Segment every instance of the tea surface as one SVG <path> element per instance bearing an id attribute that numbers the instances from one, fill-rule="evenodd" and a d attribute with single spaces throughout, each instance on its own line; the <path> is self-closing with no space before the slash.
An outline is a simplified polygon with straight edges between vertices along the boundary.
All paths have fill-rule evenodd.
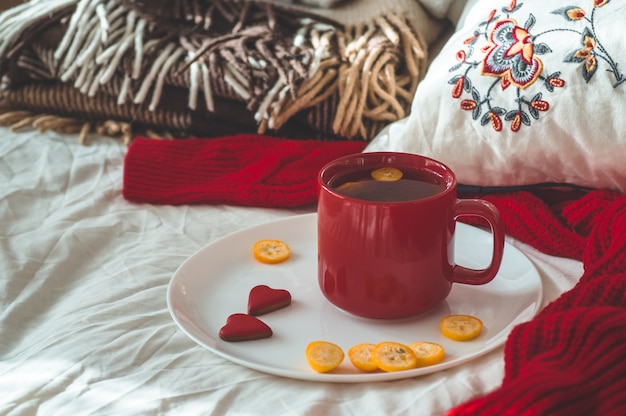
<path id="1" fill-rule="evenodd" d="M 396 179 L 388 180 L 388 174 L 385 180 L 373 179 L 379 176 L 374 173 L 377 169 L 368 168 L 345 173 L 331 180 L 329 185 L 339 193 L 357 199 L 379 202 L 402 202 L 427 198 L 442 192 L 446 189 L 446 185 L 441 178 L 423 171 L 403 169 Z"/>

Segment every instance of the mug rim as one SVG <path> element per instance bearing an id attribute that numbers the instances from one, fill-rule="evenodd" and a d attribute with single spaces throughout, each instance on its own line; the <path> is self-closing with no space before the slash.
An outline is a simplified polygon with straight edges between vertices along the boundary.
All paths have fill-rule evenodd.
<path id="1" fill-rule="evenodd" d="M 394 206 L 421 203 L 445 197 L 451 192 L 455 192 L 457 185 L 457 180 L 454 171 L 444 163 L 438 160 L 418 154 L 405 152 L 385 151 L 379 151 L 375 152 L 363 152 L 346 155 L 335 159 L 329 162 L 320 169 L 317 177 L 320 190 L 324 190 L 335 197 L 367 204 Z M 340 164 L 343 162 L 360 158 L 375 157 L 377 156 L 398 156 L 418 159 L 428 162 L 423 167 L 437 174 L 441 173 L 428 168 L 433 165 L 440 167 L 448 177 L 443 177 L 446 187 L 444 190 L 428 197 L 404 201 L 376 201 L 361 199 L 349 196 L 336 192 L 328 183 L 334 175 L 329 178 L 324 178 L 324 174 L 331 168 Z"/>

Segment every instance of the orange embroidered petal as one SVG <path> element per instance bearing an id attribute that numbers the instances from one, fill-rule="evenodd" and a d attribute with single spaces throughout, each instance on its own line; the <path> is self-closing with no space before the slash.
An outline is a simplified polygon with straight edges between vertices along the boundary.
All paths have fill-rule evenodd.
<path id="1" fill-rule="evenodd" d="M 507 11 L 511 12 L 515 9 L 516 5 L 516 0 L 512 0 L 510 3 Z"/>
<path id="2" fill-rule="evenodd" d="M 411 348 L 403 344 L 390 341 L 378 343 L 373 350 L 373 359 L 379 369 L 387 372 L 400 371 L 415 368 L 417 364 L 417 357 Z"/>
<path id="3" fill-rule="evenodd" d="M 467 99 L 465 99 L 461 101 L 460 105 L 462 110 L 472 110 L 476 108 L 477 107 L 477 103 L 473 100 Z"/>
<path id="4" fill-rule="evenodd" d="M 521 114 L 518 112 L 513 119 L 511 123 L 511 129 L 513 132 L 517 132 L 520 129 L 522 122 Z"/>
<path id="5" fill-rule="evenodd" d="M 359 370 L 369 372 L 379 369 L 373 358 L 373 350 L 376 345 L 367 343 L 363 343 L 351 347 L 348 351 L 348 356 L 352 364 Z"/>
<path id="6" fill-rule="evenodd" d="M 511 79 L 508 73 L 506 73 L 502 75 L 500 82 L 501 89 L 504 90 L 510 86 L 512 84 Z"/>
<path id="7" fill-rule="evenodd" d="M 417 342 L 407 345 L 412 349 L 416 355 L 417 359 L 416 367 L 423 367 L 437 364 L 443 361 L 445 354 L 445 350 L 443 346 L 437 343 L 429 342 L 423 341 L 425 342 Z"/>
<path id="8" fill-rule="evenodd" d="M 285 243 L 279 240 L 258 240 L 253 247 L 253 255 L 259 262 L 270 264 L 274 264 L 282 262 L 288 259 L 290 255 L 290 247 Z"/>
<path id="9" fill-rule="evenodd" d="M 474 35 L 470 37 L 464 40 L 466 41 L 462 42 L 465 44 L 469 44 L 473 42 L 474 40 L 478 38 L 478 35 Z"/>
<path id="10" fill-rule="evenodd" d="M 590 50 L 596 47 L 596 41 L 594 37 L 590 36 L 585 36 L 583 43 L 588 50 Z"/>
<path id="11" fill-rule="evenodd" d="M 548 81 L 550 84 L 551 85 L 555 87 L 562 87 L 565 85 L 565 81 L 563 79 L 557 78 L 549 78 Z"/>
<path id="12" fill-rule="evenodd" d="M 461 95 L 463 91 L 464 81 L 465 83 L 465 79 L 464 77 L 460 77 L 456 82 L 453 88 L 452 93 L 452 97 L 455 98 L 459 98 Z"/>
<path id="13" fill-rule="evenodd" d="M 574 57 L 581 59 L 586 59 L 590 54 L 590 50 L 588 49 L 579 49 L 574 53 Z"/>
<path id="14" fill-rule="evenodd" d="M 450 339 L 457 341 L 468 341 L 474 339 L 480 335 L 483 327 L 483 323 L 479 318 L 469 315 L 458 314 L 456 315 L 449 315 L 444 317 L 440 322 L 440 328 L 443 335 Z"/>
<path id="15" fill-rule="evenodd" d="M 543 111 L 547 111 L 549 108 L 549 104 L 547 101 L 541 100 L 535 100 L 530 103 L 531 107 L 535 108 L 536 110 Z"/>
<path id="16" fill-rule="evenodd" d="M 338 367 L 344 359 L 344 352 L 338 345 L 325 341 L 314 341 L 309 343 L 305 352 L 307 360 L 312 369 L 317 372 L 324 373 L 331 371 Z"/>
<path id="17" fill-rule="evenodd" d="M 495 113 L 490 111 L 489 115 L 493 129 L 498 132 L 502 130 L 502 121 L 500 117 Z"/>
<path id="18" fill-rule="evenodd" d="M 566 13 L 569 18 L 573 20 L 580 20 L 584 18 L 585 16 L 585 11 L 581 8 L 575 7 L 577 8 L 572 8 L 567 10 Z"/>
<path id="19" fill-rule="evenodd" d="M 532 65 L 532 61 L 534 53 L 534 46 L 531 40 L 530 41 L 531 36 L 526 29 L 518 27 L 513 28 L 512 33 L 516 42 L 509 47 L 505 52 L 504 56 L 507 58 L 518 55 L 522 58 L 523 62 L 528 65 Z"/>
<path id="20" fill-rule="evenodd" d="M 593 72 L 596 66 L 597 62 L 594 56 L 588 56 L 585 62 L 585 67 L 588 73 L 589 72 Z"/>

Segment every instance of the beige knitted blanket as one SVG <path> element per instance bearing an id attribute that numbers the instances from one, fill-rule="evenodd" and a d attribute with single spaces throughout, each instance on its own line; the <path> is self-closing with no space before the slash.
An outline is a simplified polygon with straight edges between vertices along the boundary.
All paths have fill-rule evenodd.
<path id="1" fill-rule="evenodd" d="M 0 13 L 0 123 L 17 130 L 26 128 L 53 129 L 64 132 L 79 132 L 82 141 L 92 132 L 124 137 L 126 141 L 139 134 L 160 137 L 211 137 L 248 132 L 294 138 L 321 138 L 331 140 L 369 140 L 387 124 L 406 116 L 417 84 L 423 75 L 426 58 L 426 45 L 421 36 L 412 2 L 397 2 L 381 11 L 381 3 L 367 0 L 344 3 L 337 9 L 318 9 L 292 4 L 287 0 L 259 1 L 233 0 L 34 0 Z M 411 5 L 403 10 L 400 4 Z"/>

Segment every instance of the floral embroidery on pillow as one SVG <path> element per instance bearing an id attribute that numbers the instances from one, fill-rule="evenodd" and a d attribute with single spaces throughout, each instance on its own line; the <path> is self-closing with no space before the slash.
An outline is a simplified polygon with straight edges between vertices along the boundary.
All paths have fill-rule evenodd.
<path id="1" fill-rule="evenodd" d="M 617 81 L 614 86 L 624 82 L 624 77 L 617 69 L 617 65 L 598 39 L 595 33 L 594 19 L 597 8 L 604 6 L 611 0 L 593 0 L 593 9 L 589 18 L 583 8 L 575 6 L 564 7 L 551 13 L 563 16 L 568 22 L 584 20 L 591 25 L 591 29 L 586 27 L 581 31 L 570 28 L 557 28 L 539 33 L 532 33 L 537 19 L 531 12 L 521 26 L 513 16 L 517 17 L 523 5 L 512 0 L 508 6 L 500 9 L 501 16 L 496 9 L 491 11 L 486 21 L 482 22 L 472 35 L 464 41 L 465 48 L 456 53 L 456 58 L 460 62 L 449 69 L 451 73 L 457 73 L 447 82 L 452 85 L 452 97 L 460 100 L 460 109 L 470 111 L 474 120 L 479 120 L 482 126 L 490 124 L 495 131 L 501 131 L 505 121 L 510 122 L 510 129 L 514 132 L 518 132 L 523 125 L 530 126 L 533 119 L 538 120 L 541 112 L 550 110 L 550 104 L 544 97 L 544 92 L 553 93 L 555 89 L 565 87 L 565 82 L 561 77 L 561 71 L 555 71 L 545 75 L 546 68 L 540 57 L 553 52 L 548 44 L 538 40 L 540 36 L 557 31 L 575 32 L 582 37 L 582 47 L 578 46 L 564 58 L 563 63 L 583 64 L 582 75 L 585 81 L 589 82 L 597 70 L 599 58 L 608 64 Z M 473 85 L 471 76 L 476 69 L 483 76 L 495 77 L 495 81 L 482 92 Z M 509 109 L 497 104 L 498 88 L 503 93 L 514 89 L 514 96 L 507 96 L 512 103 Z M 484 56 L 474 58 L 477 49 Z M 470 96 L 465 99 L 464 92 Z M 576 41 L 579 46 L 580 37 Z"/>
<path id="2" fill-rule="evenodd" d="M 566 56 L 565 62 L 576 63 L 585 63 L 582 67 L 582 75 L 585 81 L 589 82 L 598 69 L 598 59 L 603 61 L 610 67 L 609 72 L 613 73 L 616 81 L 613 85 L 614 88 L 626 81 L 626 77 L 617 69 L 617 64 L 612 57 L 604 47 L 596 35 L 595 14 L 597 9 L 609 3 L 610 0 L 594 0 L 595 6 L 591 12 L 591 16 L 587 17 L 586 11 L 579 7 L 567 7 L 553 11 L 552 13 L 561 15 L 568 21 L 575 21 L 585 19 L 591 26 L 591 30 L 588 26 L 580 33 L 581 37 L 580 41 L 582 46 L 576 49 Z"/>
<path id="3" fill-rule="evenodd" d="M 535 82 L 543 68 L 542 62 L 535 53 L 535 47 L 529 32 L 534 21 L 529 19 L 524 27 L 520 27 L 514 19 L 505 19 L 497 21 L 489 36 L 490 43 L 486 48 L 487 54 L 483 60 L 482 74 L 494 76 L 500 78 L 502 89 L 506 89 L 511 83 L 522 90 Z"/>

